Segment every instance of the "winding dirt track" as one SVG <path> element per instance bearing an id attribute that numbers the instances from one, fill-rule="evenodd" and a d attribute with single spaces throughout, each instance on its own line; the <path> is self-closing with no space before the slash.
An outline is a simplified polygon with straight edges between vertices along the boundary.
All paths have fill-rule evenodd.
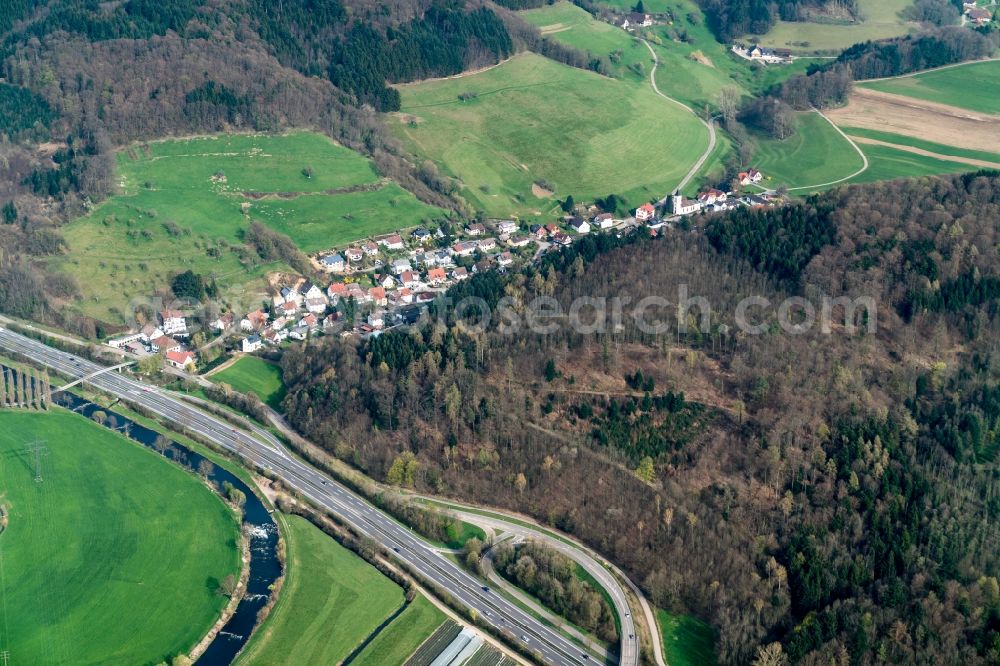
<path id="1" fill-rule="evenodd" d="M 680 182 L 672 191 L 683 189 L 700 170 L 716 147 L 717 137 L 713 119 L 705 121 L 689 106 L 661 92 L 656 84 L 655 77 L 656 70 L 659 65 L 659 59 L 649 43 L 645 39 L 637 38 L 646 46 L 653 58 L 654 63 L 649 76 L 651 87 L 656 94 L 688 111 L 706 127 L 709 133 L 709 144 L 706 150 Z"/>

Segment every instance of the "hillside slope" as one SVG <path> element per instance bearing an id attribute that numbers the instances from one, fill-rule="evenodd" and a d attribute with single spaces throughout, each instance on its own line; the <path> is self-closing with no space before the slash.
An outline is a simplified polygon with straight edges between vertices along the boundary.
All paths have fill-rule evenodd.
<path id="1" fill-rule="evenodd" d="M 866 661 L 881 653 L 915 663 L 985 663 L 995 658 L 1000 602 L 994 579 L 997 503 L 989 488 L 997 468 L 998 382 L 996 342 L 1000 273 L 996 250 L 1000 176 L 993 174 L 850 187 L 770 212 L 737 211 L 710 224 L 704 239 L 676 231 L 660 239 L 589 237 L 532 272 L 506 277 L 486 273 L 450 291 L 452 302 L 474 295 L 497 309 L 488 330 L 465 329 L 452 313 L 417 331 L 393 332 L 365 342 L 329 340 L 284 354 L 285 410 L 300 430 L 338 456 L 371 473 L 425 490 L 521 510 L 581 537 L 626 568 L 664 609 L 697 613 L 720 629 L 719 653 L 723 663 L 748 663 L 762 646 L 776 641 L 793 662 Z M 620 325 L 583 332 L 560 325 L 547 334 L 499 327 L 525 318 L 525 305 L 540 296 L 556 298 L 565 314 L 576 298 L 620 299 L 666 298 L 644 313 L 668 323 L 663 331 L 643 331 L 626 309 Z M 865 298 L 847 321 L 842 305 L 833 305 L 827 332 L 819 322 L 801 332 L 802 300 L 822 314 L 825 297 Z M 756 296 L 748 316 L 760 334 L 741 333 L 738 305 Z M 706 299 L 711 315 L 696 304 L 678 323 L 677 303 L 687 297 Z"/>

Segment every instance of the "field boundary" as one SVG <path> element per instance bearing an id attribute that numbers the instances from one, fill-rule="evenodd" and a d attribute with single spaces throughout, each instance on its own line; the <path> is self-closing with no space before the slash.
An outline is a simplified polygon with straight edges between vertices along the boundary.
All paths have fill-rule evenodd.
<path id="1" fill-rule="evenodd" d="M 1000 162 L 995 162 L 967 157 L 948 155 L 939 153 L 913 146 L 893 143 L 886 141 L 865 137 L 853 137 L 854 141 L 866 145 L 881 146 L 926 157 L 930 157 L 938 160 L 956 162 L 968 165 L 992 169 L 1000 169 Z"/>
<path id="2" fill-rule="evenodd" d="M 980 63 L 995 62 L 1000 61 L 999 57 L 992 57 L 955 63 L 935 68 L 927 69 L 900 75 L 855 81 L 855 85 L 862 87 L 868 83 L 897 80 L 898 79 L 909 78 L 939 71 L 951 69 Z"/>
<path id="3" fill-rule="evenodd" d="M 854 140 L 845 133 L 824 114 L 819 109 L 813 108 L 812 111 L 818 114 L 836 130 L 853 148 L 861 157 L 863 161 L 863 165 L 861 169 L 850 175 L 840 179 L 817 185 L 801 186 L 790 188 L 786 191 L 797 191 L 822 188 L 841 183 L 852 179 L 858 176 L 867 170 L 870 166 L 868 158 Z"/>

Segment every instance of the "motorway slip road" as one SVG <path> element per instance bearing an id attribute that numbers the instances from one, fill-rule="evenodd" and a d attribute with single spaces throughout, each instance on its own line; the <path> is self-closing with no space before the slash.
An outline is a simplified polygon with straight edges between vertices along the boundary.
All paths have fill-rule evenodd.
<path id="1" fill-rule="evenodd" d="M 269 470 L 288 487 L 297 491 L 316 505 L 336 515 L 359 532 L 375 540 L 421 576 L 448 591 L 456 602 L 477 612 L 480 618 L 539 655 L 546 664 L 596 664 L 597 658 L 588 654 L 579 646 L 483 585 L 477 579 L 437 551 L 392 518 L 325 474 L 292 456 L 275 442 L 267 443 L 221 419 L 196 408 L 156 387 L 114 372 L 93 376 L 88 382 L 100 390 L 143 408 L 176 425 L 186 428 L 222 448 L 234 453 L 250 464 Z M 0 348 L 19 353 L 73 380 L 99 372 L 103 366 L 0 327 Z M 639 663 L 636 639 L 624 635 L 621 664 L 635 666 Z"/>

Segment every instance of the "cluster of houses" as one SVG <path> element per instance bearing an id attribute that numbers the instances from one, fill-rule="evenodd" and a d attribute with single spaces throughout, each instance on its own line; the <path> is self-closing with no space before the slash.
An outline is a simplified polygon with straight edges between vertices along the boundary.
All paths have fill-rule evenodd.
<path id="1" fill-rule="evenodd" d="M 963 12 L 965 21 L 970 24 L 976 27 L 980 27 L 989 24 L 993 19 L 993 14 L 991 10 L 985 7 L 981 7 L 974 1 L 967 1 L 963 3 Z"/>
<path id="2" fill-rule="evenodd" d="M 127 351 L 139 357 L 162 353 L 166 364 L 179 369 L 190 369 L 197 363 L 197 354 L 188 348 L 185 341 L 189 338 L 188 326 L 184 313 L 174 310 L 163 310 L 158 315 L 158 324 L 146 323 L 141 330 L 111 339 L 106 343 L 110 346 Z"/>
<path id="3" fill-rule="evenodd" d="M 621 21 L 620 26 L 627 31 L 631 32 L 639 28 L 648 27 L 654 24 L 653 18 L 650 14 L 643 12 L 630 12 L 623 17 Z"/>
<path id="4" fill-rule="evenodd" d="M 408 311 L 417 311 L 453 284 L 466 280 L 473 274 L 490 270 L 505 271 L 516 259 L 516 251 L 536 243 L 540 250 L 571 245 L 575 236 L 645 225 L 655 231 L 667 221 L 657 215 L 657 207 L 647 202 L 636 209 L 633 217 L 620 218 L 595 206 L 579 206 L 563 218 L 562 223 L 522 225 L 513 220 L 468 223 L 460 237 L 447 240 L 441 230 L 416 229 L 405 240 L 401 234 L 384 235 L 337 252 L 325 253 L 316 258 L 316 265 L 329 273 L 341 274 L 324 288 L 305 278 L 297 277 L 273 295 L 270 303 L 239 318 L 232 312 L 221 315 L 208 325 L 219 335 L 235 330 L 242 334 L 238 349 L 247 354 L 290 340 L 304 340 L 315 333 L 378 334 Z M 189 339 L 188 323 L 181 311 L 165 310 L 159 313 L 159 324 L 148 324 L 139 331 L 110 340 L 106 343 L 139 356 L 161 353 L 169 366 L 191 370 L 198 358 L 181 340 Z M 768 194 L 742 196 L 712 188 L 701 192 L 696 199 L 688 199 L 677 193 L 668 198 L 673 216 L 684 216 L 702 212 L 727 210 L 740 205 L 756 207 L 776 204 Z M 759 171 L 752 169 L 738 175 L 741 184 L 756 184 L 764 178 Z M 350 329 L 344 321 L 347 311 L 355 315 Z"/>
<path id="5" fill-rule="evenodd" d="M 774 48 L 764 47 L 757 44 L 748 45 L 740 44 L 734 44 L 731 48 L 732 52 L 744 59 L 769 64 L 787 64 L 793 62 L 792 50 L 785 48 Z"/>

